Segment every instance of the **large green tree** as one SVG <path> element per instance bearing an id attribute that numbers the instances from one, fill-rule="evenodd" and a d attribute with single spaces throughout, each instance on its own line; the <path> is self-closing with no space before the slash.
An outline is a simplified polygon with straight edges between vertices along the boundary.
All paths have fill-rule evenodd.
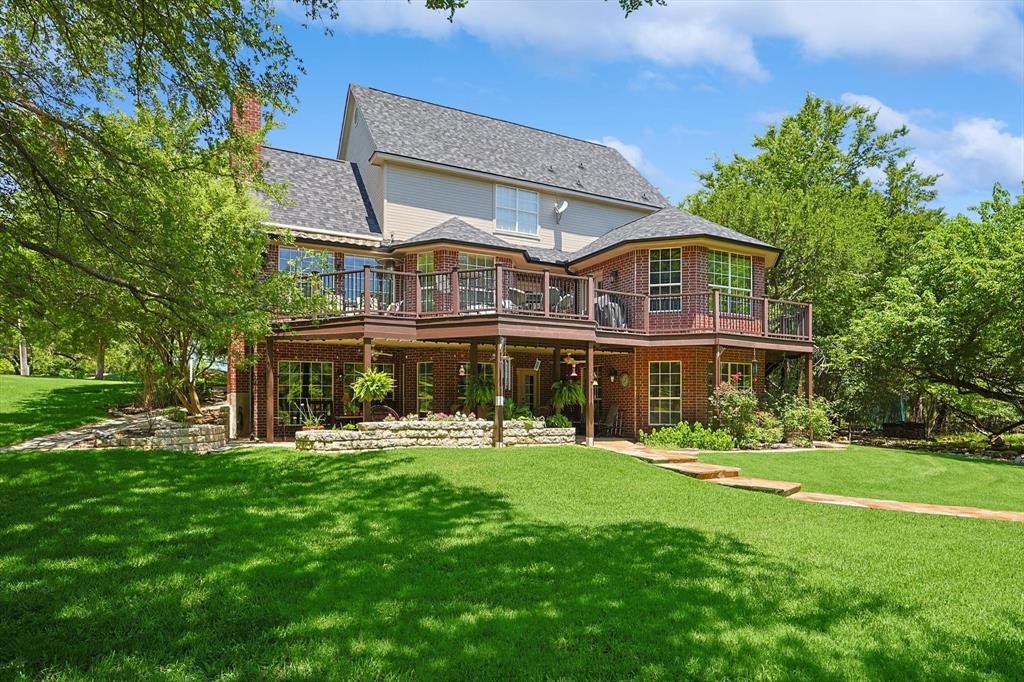
<path id="1" fill-rule="evenodd" d="M 36 330 L 47 324 L 70 330 L 81 328 L 97 337 L 133 341 L 148 370 L 144 375 L 167 390 L 175 400 L 193 412 L 198 410 L 194 371 L 223 353 L 234 333 L 256 338 L 266 333 L 274 311 L 307 304 L 308 298 L 294 295 L 294 279 L 276 272 L 259 276 L 268 235 L 260 228 L 266 212 L 254 199 L 248 185 L 231 179 L 231 158 L 195 143 L 201 124 L 179 111 L 168 115 L 141 109 L 135 117 L 108 114 L 101 127 L 109 136 L 108 143 L 162 179 L 157 185 L 141 174 L 131 174 L 109 183 L 92 181 L 97 177 L 113 177 L 119 167 L 119 160 L 87 144 L 50 158 L 48 172 L 63 175 L 71 193 L 102 209 L 103 218 L 114 220 L 132 235 L 134 255 L 146 263 L 135 268 L 113 244 L 115 252 L 91 248 L 91 222 L 43 193 L 20 191 L 10 195 L 23 233 L 60 240 L 66 252 L 75 254 L 75 263 L 15 246 L 0 257 L 0 285 L 6 297 L 15 302 L 16 315 Z M 161 277 L 138 277 L 127 287 L 108 282 L 105 273 L 121 269 L 131 278 L 145 270 L 166 274 Z"/>
<path id="2" fill-rule="evenodd" d="M 814 302 L 816 336 L 823 341 L 843 328 L 865 300 L 905 258 L 915 240 L 941 219 L 941 212 L 926 207 L 934 195 L 935 177 L 921 174 L 907 158 L 909 149 L 900 142 L 907 129 L 879 132 L 875 114 L 860 106 L 848 106 L 808 95 L 799 111 L 754 138 L 754 155 L 735 154 L 731 160 L 715 159 L 710 170 L 699 175 L 700 189 L 685 200 L 684 207 L 699 215 L 785 249 L 780 265 L 766 274 L 768 296 Z"/>
<path id="3" fill-rule="evenodd" d="M 1024 195 L 1013 196 L 997 184 L 991 199 L 978 205 L 976 221 L 961 215 L 938 226 L 916 242 L 904 271 L 889 278 L 880 293 L 872 298 L 837 344 L 834 361 L 844 372 L 865 377 L 896 392 L 927 393 L 984 432 L 994 435 L 1024 424 Z"/>

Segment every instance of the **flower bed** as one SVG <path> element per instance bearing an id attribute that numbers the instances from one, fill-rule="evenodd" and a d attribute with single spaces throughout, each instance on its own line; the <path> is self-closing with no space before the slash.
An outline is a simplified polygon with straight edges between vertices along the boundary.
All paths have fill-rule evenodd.
<path id="1" fill-rule="evenodd" d="M 405 447 L 449 447 L 476 448 L 492 446 L 494 421 L 470 418 L 456 419 L 399 420 L 357 423 L 351 428 L 328 430 L 303 430 L 296 433 L 295 443 L 298 450 L 341 452 L 352 452 Z M 575 430 L 571 428 L 546 428 L 540 420 L 529 425 L 514 419 L 504 423 L 504 445 L 548 445 L 571 444 L 575 442 Z"/>

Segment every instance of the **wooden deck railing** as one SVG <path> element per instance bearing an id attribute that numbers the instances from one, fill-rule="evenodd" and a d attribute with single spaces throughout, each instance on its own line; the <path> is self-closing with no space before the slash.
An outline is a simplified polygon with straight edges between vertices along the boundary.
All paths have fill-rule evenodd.
<path id="1" fill-rule="evenodd" d="M 813 337 L 811 304 L 731 294 L 715 290 L 654 296 L 595 288 L 592 278 L 499 267 L 433 273 L 411 273 L 367 267 L 309 276 L 303 280 L 303 294 L 323 297 L 328 312 L 342 316 L 385 316 L 420 319 L 496 314 L 527 318 L 542 318 L 592 322 L 603 332 L 630 334 L 716 333 L 808 341 Z"/>

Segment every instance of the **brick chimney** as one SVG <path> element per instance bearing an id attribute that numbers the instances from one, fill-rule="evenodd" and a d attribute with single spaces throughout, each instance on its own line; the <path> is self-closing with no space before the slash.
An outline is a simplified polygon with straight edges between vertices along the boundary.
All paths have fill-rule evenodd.
<path id="1" fill-rule="evenodd" d="M 259 131 L 262 126 L 262 113 L 260 103 L 257 97 L 252 94 L 240 94 L 231 107 L 231 121 L 232 129 L 236 132 L 245 134 Z"/>

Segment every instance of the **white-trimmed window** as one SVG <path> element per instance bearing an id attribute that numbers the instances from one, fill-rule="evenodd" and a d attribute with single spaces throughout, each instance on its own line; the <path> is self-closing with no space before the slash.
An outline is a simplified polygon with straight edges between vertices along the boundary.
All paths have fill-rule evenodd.
<path id="1" fill-rule="evenodd" d="M 481 272 L 467 273 L 459 277 L 459 286 L 460 306 L 461 310 L 472 310 L 493 309 L 495 302 L 496 276 L 494 269 L 496 260 L 493 256 L 469 253 L 460 253 L 458 260 L 458 270 L 491 269 Z"/>
<path id="2" fill-rule="evenodd" d="M 655 361 L 649 363 L 649 424 L 653 426 L 661 426 L 674 425 L 681 421 L 681 398 L 682 390 L 681 363 L 677 361 Z"/>
<path id="3" fill-rule="evenodd" d="M 682 271 L 681 248 L 663 248 L 661 249 L 651 249 L 649 253 L 649 283 L 650 307 L 651 312 L 674 311 L 680 311 L 682 307 Z"/>
<path id="4" fill-rule="evenodd" d="M 719 382 L 730 384 L 738 388 L 747 389 L 751 389 L 753 385 L 753 363 L 722 362 L 720 368 L 720 373 Z"/>
<path id="5" fill-rule="evenodd" d="M 435 276 L 419 277 L 420 289 L 420 300 L 421 310 L 425 312 L 432 312 L 435 308 L 435 304 L 438 278 Z M 421 273 L 435 273 L 435 258 L 432 252 L 427 253 L 421 253 L 417 255 L 417 271 Z"/>
<path id="6" fill-rule="evenodd" d="M 334 253 L 329 251 L 289 247 L 278 247 L 278 271 L 301 274 L 308 274 L 313 272 L 322 273 L 334 272 Z"/>
<path id="7" fill-rule="evenodd" d="M 752 260 L 750 256 L 720 251 L 710 251 L 708 257 L 708 288 L 720 291 L 720 311 L 733 314 L 748 315 L 753 311 L 750 298 L 752 294 Z"/>
<path id="8" fill-rule="evenodd" d="M 417 412 L 424 413 L 433 411 L 434 405 L 434 375 L 433 362 L 419 362 L 417 365 L 416 396 L 417 394 Z"/>
<path id="9" fill-rule="evenodd" d="M 482 268 L 491 268 L 495 267 L 495 257 L 487 255 L 468 253 L 460 253 L 458 260 L 458 269 L 462 270 Z"/>
<path id="10" fill-rule="evenodd" d="M 530 235 L 537 235 L 539 230 L 539 196 L 537 192 L 499 185 L 495 187 L 495 207 L 496 229 L 500 231 L 520 233 Z"/>
<path id="11" fill-rule="evenodd" d="M 303 415 L 311 413 L 320 416 L 327 422 L 333 414 L 333 362 L 279 361 L 277 389 L 278 413 L 286 425 L 297 425 L 302 423 Z"/>

